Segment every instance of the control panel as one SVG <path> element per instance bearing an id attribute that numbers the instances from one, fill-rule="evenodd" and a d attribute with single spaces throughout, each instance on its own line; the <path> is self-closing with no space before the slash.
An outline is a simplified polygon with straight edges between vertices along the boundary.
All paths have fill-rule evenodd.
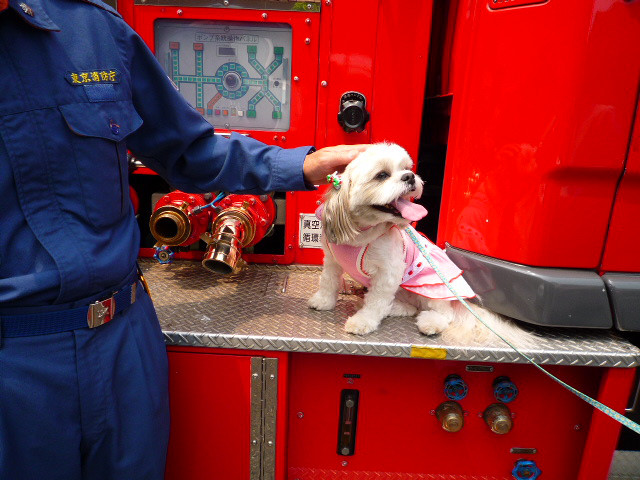
<path id="1" fill-rule="evenodd" d="M 155 22 L 155 38 L 156 56 L 169 76 L 186 99 L 217 128 L 251 130 L 288 131 L 290 123 L 290 95 L 292 36 L 291 26 L 286 24 L 203 20 L 186 20 L 160 19 Z"/>

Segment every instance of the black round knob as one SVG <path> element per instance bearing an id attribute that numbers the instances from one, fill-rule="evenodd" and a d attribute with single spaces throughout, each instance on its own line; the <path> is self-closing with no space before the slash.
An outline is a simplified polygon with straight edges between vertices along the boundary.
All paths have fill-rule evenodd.
<path id="1" fill-rule="evenodd" d="M 355 132 L 359 132 L 363 131 L 366 124 L 369 120 L 369 114 L 366 109 L 366 97 L 360 93 L 351 91 L 342 95 L 340 102 L 340 110 L 338 114 L 338 122 L 346 133 Z"/>

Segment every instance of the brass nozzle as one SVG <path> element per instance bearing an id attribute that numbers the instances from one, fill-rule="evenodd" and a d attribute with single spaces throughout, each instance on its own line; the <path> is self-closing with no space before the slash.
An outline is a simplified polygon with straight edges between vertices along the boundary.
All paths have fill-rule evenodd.
<path id="1" fill-rule="evenodd" d="M 510 411 L 508 407 L 501 403 L 496 403 L 491 405 L 484 411 L 483 416 L 484 420 L 493 432 L 499 434 L 507 434 L 511 429 L 513 425 Z"/>
<path id="2" fill-rule="evenodd" d="M 176 246 L 181 244 L 187 240 L 191 234 L 191 225 L 186 210 L 189 205 L 185 202 L 179 207 L 170 205 L 159 208 L 152 214 L 149 225 L 152 234 L 158 242 L 158 245 Z"/>
<path id="3" fill-rule="evenodd" d="M 461 430 L 464 424 L 463 411 L 460 405 L 454 401 L 448 401 L 439 405 L 436 410 L 436 415 L 444 430 L 451 432 L 457 432 Z"/>
<path id="4" fill-rule="evenodd" d="M 212 233 L 209 240 L 210 244 L 202 262 L 204 267 L 214 272 L 224 274 L 237 273 L 244 264 L 241 259 L 242 248 L 247 245 L 253 240 L 255 233 L 255 227 L 249 215 L 241 208 L 232 208 L 222 211 L 215 221 L 212 227 Z"/>

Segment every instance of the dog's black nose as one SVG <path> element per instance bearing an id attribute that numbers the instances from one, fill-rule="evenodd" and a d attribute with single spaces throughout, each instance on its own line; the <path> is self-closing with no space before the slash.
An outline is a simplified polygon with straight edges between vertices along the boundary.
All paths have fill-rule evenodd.
<path id="1" fill-rule="evenodd" d="M 401 180 L 408 183 L 412 185 L 415 184 L 415 175 L 411 172 L 407 173 L 405 173 L 401 178 Z"/>

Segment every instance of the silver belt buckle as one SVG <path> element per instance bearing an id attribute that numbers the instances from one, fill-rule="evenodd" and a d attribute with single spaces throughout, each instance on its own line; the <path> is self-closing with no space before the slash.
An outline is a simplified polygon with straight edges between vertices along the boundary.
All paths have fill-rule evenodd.
<path id="1" fill-rule="evenodd" d="M 116 302 L 115 301 L 115 294 L 111 297 L 102 301 L 97 301 L 90 305 L 88 310 L 87 319 L 89 328 L 96 328 L 112 320 L 115 313 Z"/>

